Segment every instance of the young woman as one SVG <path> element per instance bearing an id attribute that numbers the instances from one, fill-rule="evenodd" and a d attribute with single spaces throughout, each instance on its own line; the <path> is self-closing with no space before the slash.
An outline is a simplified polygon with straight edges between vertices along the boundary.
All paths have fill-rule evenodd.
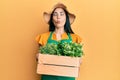
<path id="1" fill-rule="evenodd" d="M 44 12 L 44 16 L 45 20 L 49 25 L 49 31 L 45 33 L 41 34 L 36 37 L 36 41 L 37 41 L 39 45 L 43 46 L 47 44 L 48 43 L 53 43 L 57 44 L 59 42 L 57 41 L 66 42 L 74 42 L 79 43 L 81 42 L 81 38 L 76 34 L 72 31 L 71 26 L 71 25 L 74 21 L 75 17 L 75 15 L 68 12 L 67 8 L 64 4 L 60 3 L 59 3 L 55 5 L 51 13 L 48 13 Z M 75 80 L 75 77 L 68 77 L 60 76 L 46 75 L 42 75 L 41 80 Z"/>

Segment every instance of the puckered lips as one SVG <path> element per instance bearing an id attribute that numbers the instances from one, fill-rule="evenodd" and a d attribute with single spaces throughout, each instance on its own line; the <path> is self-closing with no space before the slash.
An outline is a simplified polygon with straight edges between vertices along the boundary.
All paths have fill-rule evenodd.
<path id="1" fill-rule="evenodd" d="M 61 21 L 57 21 L 54 23 L 59 24 L 61 23 Z"/>

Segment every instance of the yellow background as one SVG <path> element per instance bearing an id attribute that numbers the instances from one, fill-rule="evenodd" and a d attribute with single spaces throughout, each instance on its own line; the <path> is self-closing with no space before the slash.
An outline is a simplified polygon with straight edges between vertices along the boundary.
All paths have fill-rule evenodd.
<path id="1" fill-rule="evenodd" d="M 0 1 L 0 80 L 39 80 L 39 75 L 36 74 L 36 67 L 35 54 L 37 53 L 38 47 L 36 42 L 35 41 L 35 37 L 39 34 L 47 31 L 48 30 L 48 26 L 45 22 L 42 15 L 44 11 L 50 11 L 53 5 L 59 2 L 66 4 L 70 12 L 74 13 L 77 17 L 75 21 L 72 26 L 73 29 L 75 33 L 80 35 L 82 37 L 84 45 L 84 51 L 85 55 L 83 58 L 83 62 L 81 66 L 80 75 L 79 80 L 120 80 L 120 1 L 118 0 L 4 0 Z"/>

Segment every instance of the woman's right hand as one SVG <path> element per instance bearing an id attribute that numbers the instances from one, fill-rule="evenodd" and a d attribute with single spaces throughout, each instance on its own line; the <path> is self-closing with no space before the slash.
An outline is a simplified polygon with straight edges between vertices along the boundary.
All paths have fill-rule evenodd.
<path id="1" fill-rule="evenodd" d="M 40 53 L 37 53 L 36 56 L 36 60 L 38 63 L 38 58 Z"/>

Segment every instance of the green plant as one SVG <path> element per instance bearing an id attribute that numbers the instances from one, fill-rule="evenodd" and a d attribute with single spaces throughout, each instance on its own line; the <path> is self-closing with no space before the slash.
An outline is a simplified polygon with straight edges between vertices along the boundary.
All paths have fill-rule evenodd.
<path id="1" fill-rule="evenodd" d="M 43 54 L 47 54 L 56 55 L 68 56 L 75 57 L 81 57 L 83 54 L 83 50 L 82 49 L 83 45 L 81 44 L 76 43 L 72 42 L 69 43 L 65 42 L 64 43 L 58 42 L 58 44 L 50 43 L 52 44 L 46 44 L 46 45 L 39 48 L 39 52 Z"/>

